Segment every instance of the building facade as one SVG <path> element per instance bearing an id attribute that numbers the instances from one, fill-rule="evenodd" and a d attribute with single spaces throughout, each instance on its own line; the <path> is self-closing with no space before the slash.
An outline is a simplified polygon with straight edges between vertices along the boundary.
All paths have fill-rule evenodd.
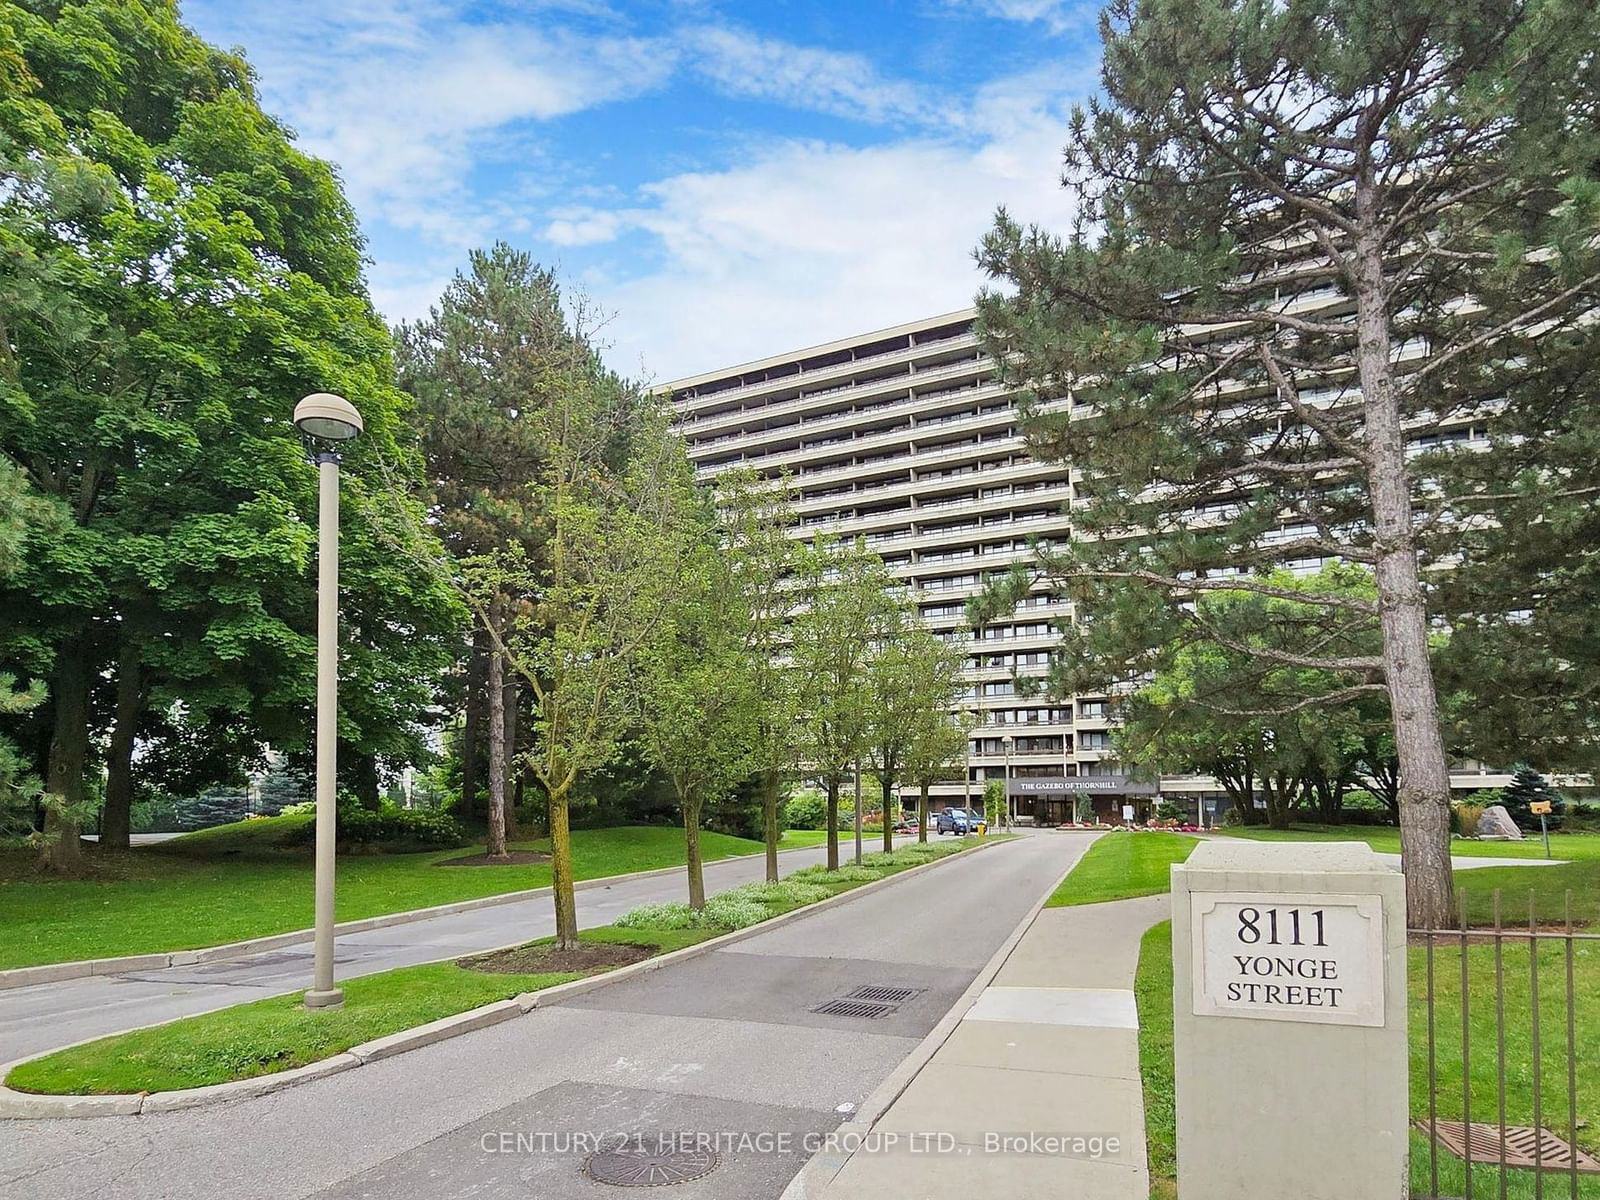
<path id="1" fill-rule="evenodd" d="M 1018 812 L 1049 824 L 1069 820 L 1088 805 L 1104 820 L 1145 819 L 1157 787 L 1128 780 L 1112 762 L 1110 696 L 1053 698 L 1015 683 L 1044 675 L 1057 621 L 1071 616 L 1071 605 L 1041 592 L 974 635 L 965 624 L 965 605 L 987 575 L 1031 558 L 1034 544 L 1070 537 L 1073 480 L 1067 467 L 1034 461 L 1024 449 L 1014 400 L 973 332 L 974 312 L 966 309 L 667 383 L 691 460 L 704 482 L 735 466 L 791 482 L 798 540 L 821 533 L 862 540 L 884 559 L 928 629 L 968 646 L 962 707 L 976 716 L 965 782 L 959 775 L 934 790 L 934 808 L 979 797 L 989 779 L 1006 779 Z M 1159 793 L 1186 800 L 1195 816 L 1221 793 L 1208 778 L 1163 779 Z M 1499 786 L 1510 777 L 1467 771 L 1457 782 L 1463 788 Z"/>

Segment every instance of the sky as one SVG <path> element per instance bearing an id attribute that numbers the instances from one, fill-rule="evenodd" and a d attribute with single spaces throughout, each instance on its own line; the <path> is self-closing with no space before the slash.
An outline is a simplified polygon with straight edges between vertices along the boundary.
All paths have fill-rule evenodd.
<path id="1" fill-rule="evenodd" d="M 1094 3 L 1083 0 L 504 0 L 184 0 L 184 19 L 210 42 L 243 49 L 257 71 L 263 104 L 296 132 L 303 148 L 335 163 L 367 237 L 373 301 L 390 321 L 424 317 L 472 249 L 503 239 L 557 270 L 567 292 L 594 313 L 610 366 L 653 384 L 968 306 L 982 281 L 972 251 L 1001 203 L 1019 218 L 1065 231 L 1071 206 L 1058 178 L 1069 110 L 1096 88 L 1100 62 Z"/>

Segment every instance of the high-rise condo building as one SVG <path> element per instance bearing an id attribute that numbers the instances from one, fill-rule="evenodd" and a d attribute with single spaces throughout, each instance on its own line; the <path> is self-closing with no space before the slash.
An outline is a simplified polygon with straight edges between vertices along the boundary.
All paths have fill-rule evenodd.
<path id="1" fill-rule="evenodd" d="M 796 513 L 795 538 L 809 539 L 818 532 L 866 541 L 902 582 L 925 625 L 944 636 L 970 641 L 962 706 L 977 715 L 964 784 L 960 770 L 934 791 L 935 808 L 980 796 L 986 780 L 1007 778 L 1017 813 L 1046 823 L 1071 820 L 1079 805 L 1090 802 L 1102 819 L 1121 820 L 1130 810 L 1142 819 L 1157 788 L 1128 779 L 1112 761 L 1108 695 L 1052 698 L 1013 681 L 1043 676 L 1057 621 L 1071 614 L 1070 604 L 1042 593 L 1026 598 L 1013 614 L 972 634 L 965 621 L 965 605 L 988 574 L 1032 557 L 1034 543 L 1069 537 L 1073 483 L 1069 469 L 1031 459 L 1024 447 L 1013 398 L 973 332 L 974 311 L 963 310 L 669 382 L 681 434 L 702 481 L 738 465 L 770 478 L 789 474 Z M 1208 778 L 1164 778 L 1160 793 L 1195 806 L 1222 802 L 1220 790 Z M 1508 778 L 1474 771 L 1457 779 L 1461 787 L 1497 786 Z"/>

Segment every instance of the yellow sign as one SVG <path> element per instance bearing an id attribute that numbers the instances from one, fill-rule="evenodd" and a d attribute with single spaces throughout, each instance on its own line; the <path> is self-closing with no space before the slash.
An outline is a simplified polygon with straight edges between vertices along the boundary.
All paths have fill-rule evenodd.
<path id="1" fill-rule="evenodd" d="M 1548 815 L 1552 813 L 1552 802 L 1548 801 L 1532 801 L 1529 806 L 1530 812 L 1534 815 Z"/>

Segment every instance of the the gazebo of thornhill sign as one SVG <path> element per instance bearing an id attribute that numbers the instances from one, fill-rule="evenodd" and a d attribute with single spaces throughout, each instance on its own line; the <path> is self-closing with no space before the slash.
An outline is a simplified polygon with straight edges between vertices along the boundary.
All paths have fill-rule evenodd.
<path id="1" fill-rule="evenodd" d="M 1151 799 L 1159 792 L 1156 783 L 1139 781 L 1124 775 L 1097 775 L 1093 776 L 1055 776 L 1014 778 L 1009 781 L 1008 791 L 1018 815 L 1031 815 L 1039 824 L 1057 824 L 1070 822 L 1077 818 L 1080 798 L 1088 796 L 1098 819 L 1118 823 L 1125 820 L 1125 806 L 1133 806 L 1137 818 L 1145 815 Z"/>

